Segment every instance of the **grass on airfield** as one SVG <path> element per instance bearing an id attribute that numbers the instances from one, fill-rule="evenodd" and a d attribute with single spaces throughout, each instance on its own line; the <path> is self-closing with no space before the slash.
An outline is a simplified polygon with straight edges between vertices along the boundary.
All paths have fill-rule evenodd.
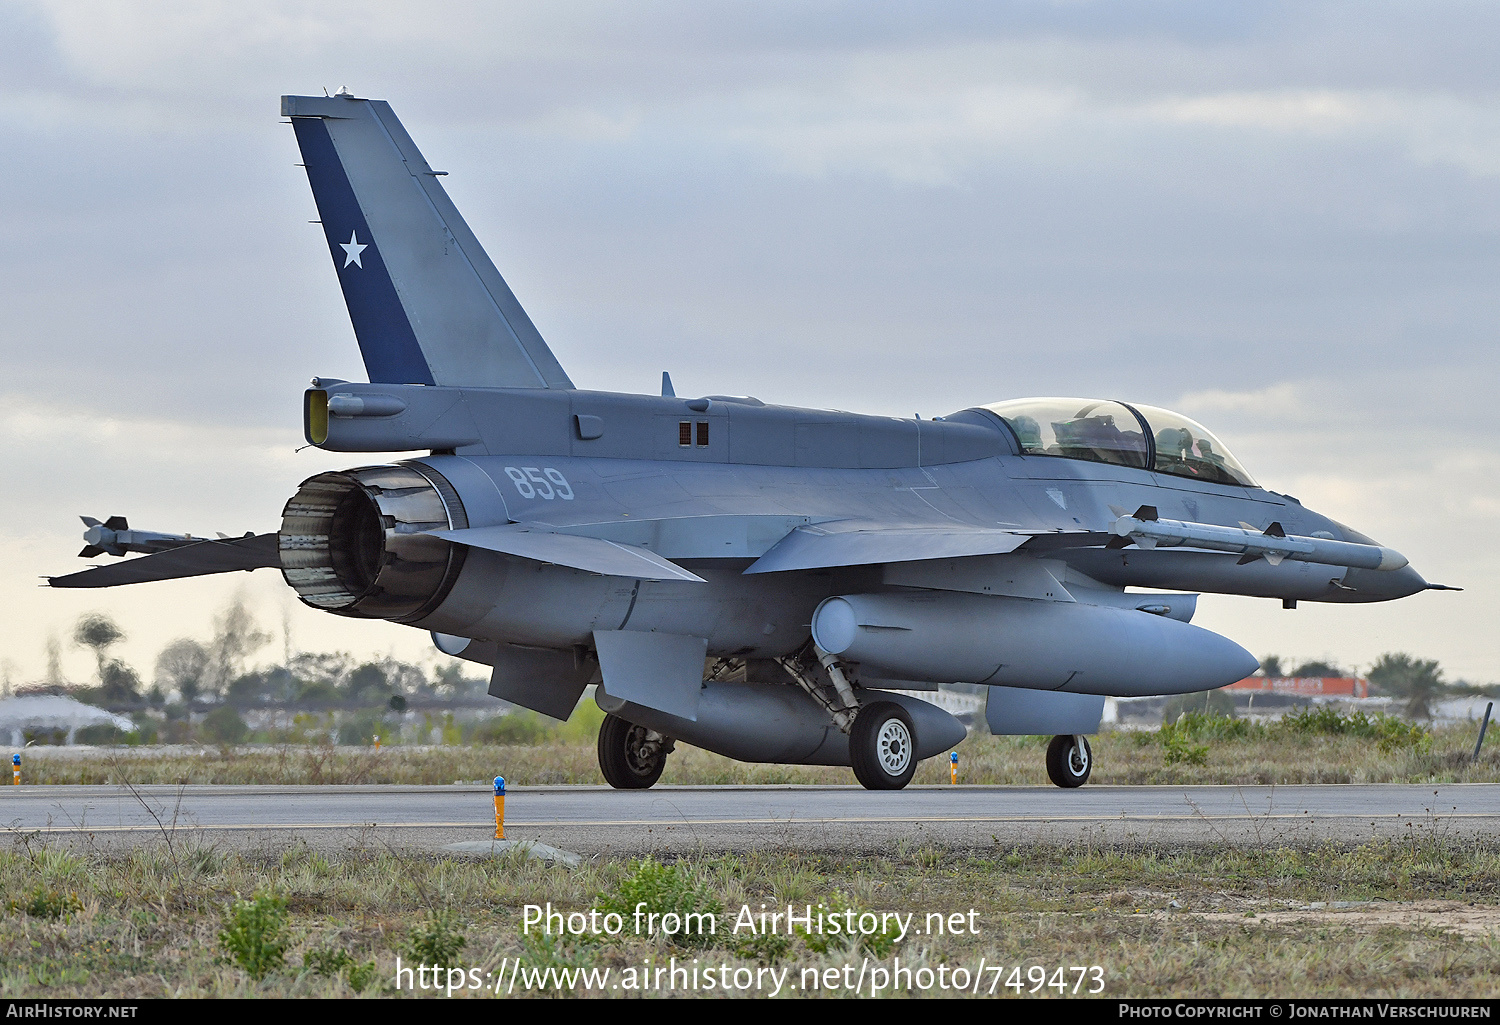
<path id="1" fill-rule="evenodd" d="M 722 904 L 720 935 L 707 949 L 676 947 L 659 938 L 632 937 L 594 942 L 542 942 L 521 935 L 522 904 L 551 904 L 562 910 L 585 910 L 620 891 L 634 864 L 597 860 L 571 871 L 522 860 L 468 861 L 361 845 L 328 854 L 297 844 L 281 852 L 235 853 L 169 833 L 128 853 L 61 847 L 18 835 L 0 856 L 0 997 L 354 997 L 351 975 L 368 996 L 390 996 L 396 955 L 406 964 L 433 911 L 450 911 L 449 927 L 465 940 L 454 964 L 486 972 L 519 955 L 528 967 L 608 966 L 617 980 L 628 967 L 700 958 L 700 965 L 789 967 L 794 984 L 805 982 L 803 970 L 890 963 L 895 955 L 909 968 L 1005 966 L 981 977 L 981 991 L 1012 997 L 1011 980 L 1030 992 L 1040 970 L 1050 982 L 1057 966 L 1100 966 L 1106 997 L 1499 997 L 1500 848 L 1434 836 L 1348 847 L 1221 850 L 1079 845 L 957 851 L 905 844 L 877 858 L 773 852 L 681 858 L 674 864 L 701 901 Z M 912 935 L 898 944 L 759 940 L 725 934 L 741 906 L 818 904 L 924 915 L 977 911 L 978 935 Z M 257 980 L 226 956 L 226 905 L 260 891 L 286 902 L 285 962 Z M 1390 912 L 1419 900 L 1440 913 L 1414 924 Z M 1463 912 L 1486 917 L 1487 928 L 1465 932 L 1446 926 Z M 1311 902 L 1381 902 L 1310 912 Z"/>
<path id="2" fill-rule="evenodd" d="M 182 749 L 108 748 L 82 758 L 66 749 L 30 749 L 25 759 L 24 782 L 41 784 L 91 784 L 127 782 L 141 784 L 449 784 L 504 775 L 510 785 L 602 784 L 593 740 L 576 729 L 534 744 L 372 749 L 334 746 Z M 1193 745 L 1207 746 L 1205 764 L 1166 763 L 1163 731 L 1108 731 L 1090 739 L 1095 758 L 1091 784 L 1235 784 L 1500 782 L 1500 740 L 1488 746 L 1477 763 L 1469 763 L 1478 728 L 1457 724 L 1434 729 L 1429 740 L 1415 746 L 1387 747 L 1360 736 L 1301 734 L 1266 728 L 1238 738 L 1192 737 Z M 681 744 L 668 760 L 662 784 L 851 784 L 851 771 L 837 767 L 746 764 Z M 962 784 L 1048 785 L 1043 758 L 1049 738 L 971 735 L 958 748 Z M 914 783 L 936 784 L 949 782 L 948 759 L 939 756 L 920 765 Z"/>

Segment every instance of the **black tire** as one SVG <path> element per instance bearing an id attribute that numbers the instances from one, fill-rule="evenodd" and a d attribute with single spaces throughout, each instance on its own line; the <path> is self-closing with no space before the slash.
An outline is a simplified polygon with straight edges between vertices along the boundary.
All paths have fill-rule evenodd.
<path id="1" fill-rule="evenodd" d="M 608 714 L 600 728 L 597 747 L 599 766 L 606 781 L 616 789 L 647 789 L 656 783 L 663 772 L 667 755 L 674 745 L 672 741 L 644 727 L 630 722 L 613 714 Z"/>
<path id="2" fill-rule="evenodd" d="M 1046 764 L 1048 775 L 1053 783 L 1062 788 L 1076 788 L 1082 786 L 1089 778 L 1092 766 L 1091 748 L 1084 736 L 1060 735 L 1053 738 L 1047 749 Z"/>
<path id="3" fill-rule="evenodd" d="M 888 701 L 878 701 L 860 708 L 851 729 L 849 739 L 852 766 L 857 780 L 868 790 L 898 790 L 904 788 L 913 777 L 917 763 L 914 728 L 910 715 L 898 704 Z"/>

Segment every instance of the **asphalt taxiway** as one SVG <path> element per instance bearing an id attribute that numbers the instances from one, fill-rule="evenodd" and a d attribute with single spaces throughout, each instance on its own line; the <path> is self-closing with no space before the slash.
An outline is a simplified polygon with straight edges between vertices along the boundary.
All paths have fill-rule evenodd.
<path id="1" fill-rule="evenodd" d="M 1075 790 L 1006 786 L 925 786 L 875 793 L 851 786 L 662 786 L 643 792 L 584 786 L 512 787 L 507 798 L 506 837 L 535 840 L 588 855 L 768 848 L 853 853 L 890 851 L 895 844 L 929 843 L 987 849 L 999 844 L 1101 842 L 1267 846 L 1437 835 L 1453 838 L 1500 839 L 1500 784 L 1205 786 L 1088 786 Z M 42 836 L 113 846 L 193 834 L 234 848 L 275 846 L 299 839 L 313 846 L 346 846 L 353 841 L 435 849 L 455 841 L 483 839 L 493 834 L 493 797 L 486 786 L 109 786 L 10 786 L 0 792 L 0 826 L 13 837 Z"/>

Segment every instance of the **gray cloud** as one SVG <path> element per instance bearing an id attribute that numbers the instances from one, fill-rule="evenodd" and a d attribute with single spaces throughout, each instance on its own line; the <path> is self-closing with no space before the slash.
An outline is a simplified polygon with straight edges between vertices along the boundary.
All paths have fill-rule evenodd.
<path id="1" fill-rule="evenodd" d="M 1408 629 L 1338 611 L 1266 617 L 1242 600 L 1209 615 L 1240 640 L 1329 637 L 1367 661 L 1382 643 L 1422 650 L 1476 675 L 1500 678 L 1500 659 L 1473 639 L 1498 567 L 1480 556 L 1497 512 L 1496 440 L 1487 427 L 1500 225 L 1500 128 L 1492 54 L 1500 11 L 1482 4 L 1206 4 L 1202 3 L 622 5 L 13 5 L 0 12 L 0 174 L 13 185 L 0 201 L 0 350 L 6 370 L 8 469 L 26 488 L 8 507 L 29 534 L 0 548 L 21 575 L 68 568 L 76 512 L 122 512 L 167 529 L 264 529 L 310 462 L 282 459 L 297 442 L 299 392 L 310 374 L 362 375 L 289 129 L 276 121 L 276 95 L 344 86 L 390 99 L 428 156 L 570 372 L 584 386 L 649 391 L 666 368 L 684 390 L 750 392 L 775 401 L 930 415 L 1024 393 L 1099 393 L 1182 407 L 1220 433 L 1259 477 L 1410 552 L 1428 575 L 1480 587 L 1481 594 L 1413 598 Z M 67 619 L 71 605 L 56 601 L 16 628 L 33 635 Z M 402 632 L 364 627 L 374 646 Z"/>

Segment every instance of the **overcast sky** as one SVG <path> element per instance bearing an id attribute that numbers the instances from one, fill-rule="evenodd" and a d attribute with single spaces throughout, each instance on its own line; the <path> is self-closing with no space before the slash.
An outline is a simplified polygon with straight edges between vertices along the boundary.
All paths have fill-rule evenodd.
<path id="1" fill-rule="evenodd" d="M 4 462 L 0 666 L 18 684 L 41 675 L 49 633 L 66 639 L 81 611 L 108 610 L 131 635 L 121 652 L 149 678 L 154 652 L 176 635 L 207 636 L 212 616 L 239 589 L 268 626 L 289 620 L 294 647 L 417 657 L 427 636 L 392 624 L 353 622 L 302 608 L 273 571 L 94 592 L 39 590 L 37 577 L 81 568 L 79 514 L 128 516 L 133 527 L 201 533 L 275 530 L 283 502 L 305 476 L 361 458 L 301 451 L 299 395 L 312 374 L 362 379 L 363 370 L 279 95 L 338 89 L 389 100 L 575 382 L 585 388 L 652 392 L 667 368 L 681 393 L 751 393 L 769 401 L 925 417 L 1025 394 L 1101 395 L 1178 408 L 1211 428 L 1259 480 L 1404 552 L 1428 579 L 1467 587 L 1367 608 L 1205 597 L 1196 620 L 1253 650 L 1364 666 L 1391 649 L 1439 659 L 1453 676 L 1500 681 L 1497 531 L 1500 509 L 1496 331 L 1500 285 L 1500 7 L 1487 3 L 1142 2 L 830 3 L 89 3 L 0 2 L 0 459 Z M 92 659 L 65 644 L 69 676 L 85 680 Z"/>

